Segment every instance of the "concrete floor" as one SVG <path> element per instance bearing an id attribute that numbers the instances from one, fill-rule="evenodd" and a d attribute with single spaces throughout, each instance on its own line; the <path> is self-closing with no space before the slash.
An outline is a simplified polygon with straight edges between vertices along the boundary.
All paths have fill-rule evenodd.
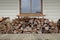
<path id="1" fill-rule="evenodd" d="M 0 40 L 60 40 L 60 34 L 0 34 Z"/>

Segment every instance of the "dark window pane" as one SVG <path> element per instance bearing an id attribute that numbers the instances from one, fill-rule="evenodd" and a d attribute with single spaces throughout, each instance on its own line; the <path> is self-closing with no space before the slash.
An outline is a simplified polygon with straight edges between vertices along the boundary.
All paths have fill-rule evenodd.
<path id="1" fill-rule="evenodd" d="M 22 13 L 30 13 L 30 0 L 21 0 L 21 4 L 22 8 L 21 6 L 22 10 L 21 9 Z"/>
<path id="2" fill-rule="evenodd" d="M 41 11 L 41 0 L 32 0 L 32 13 L 40 13 Z"/>

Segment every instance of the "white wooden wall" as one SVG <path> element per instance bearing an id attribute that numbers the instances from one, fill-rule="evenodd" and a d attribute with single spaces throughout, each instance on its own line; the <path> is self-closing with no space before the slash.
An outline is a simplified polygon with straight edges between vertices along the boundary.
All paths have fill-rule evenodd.
<path id="1" fill-rule="evenodd" d="M 43 13 L 47 16 L 45 17 L 51 20 L 57 21 L 60 17 L 60 0 L 43 0 Z M 11 19 L 15 17 L 19 12 L 19 2 L 18 1 L 20 0 L 0 0 L 0 16 L 9 16 Z"/>

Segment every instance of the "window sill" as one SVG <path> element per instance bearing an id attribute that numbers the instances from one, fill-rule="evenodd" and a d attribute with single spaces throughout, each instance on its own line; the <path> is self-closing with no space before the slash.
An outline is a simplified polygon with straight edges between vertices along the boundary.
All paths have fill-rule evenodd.
<path id="1" fill-rule="evenodd" d="M 23 13 L 16 15 L 19 16 L 45 16 L 45 15 L 41 13 L 42 14 L 38 13 Z"/>

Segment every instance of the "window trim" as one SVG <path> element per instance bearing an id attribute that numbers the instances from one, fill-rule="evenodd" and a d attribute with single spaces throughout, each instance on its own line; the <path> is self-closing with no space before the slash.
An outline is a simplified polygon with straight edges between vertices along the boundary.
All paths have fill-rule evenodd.
<path id="1" fill-rule="evenodd" d="M 21 10 L 21 0 L 19 0 L 19 16 L 46 16 L 44 15 L 43 14 L 43 0 L 41 0 L 41 13 L 32 13 L 32 9 L 31 11 L 32 8 L 30 3 L 31 10 L 30 8 L 30 13 L 22 13 Z M 29 2 L 31 3 L 32 0 Z"/>

